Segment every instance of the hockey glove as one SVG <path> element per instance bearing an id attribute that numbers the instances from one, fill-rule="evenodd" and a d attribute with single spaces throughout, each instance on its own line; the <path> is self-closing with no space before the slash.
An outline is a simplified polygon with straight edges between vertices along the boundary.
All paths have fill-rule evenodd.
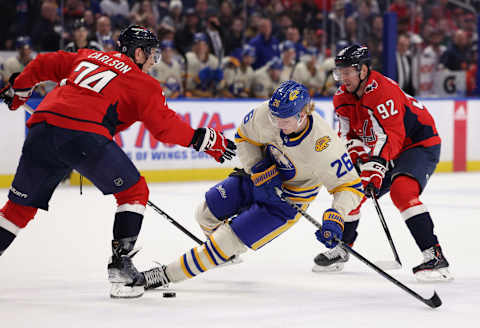
<path id="1" fill-rule="evenodd" d="M 231 160 L 235 155 L 236 146 L 234 142 L 224 137 L 222 133 L 218 131 L 211 128 L 199 128 L 195 130 L 194 135 L 190 144 L 193 145 L 193 148 L 198 151 L 203 151 L 214 158 L 218 162 L 222 163 L 226 160 Z"/>
<path id="2" fill-rule="evenodd" d="M 358 173 L 360 174 L 360 164 L 368 162 L 369 156 L 365 149 L 365 146 L 363 142 L 357 139 L 350 139 L 352 140 L 348 140 L 346 144 L 347 150 L 354 165 Z"/>
<path id="3" fill-rule="evenodd" d="M 251 177 L 254 186 L 253 191 L 253 197 L 256 202 L 264 203 L 269 204 L 281 201 L 276 192 L 275 188 L 281 188 L 282 182 L 275 164 L 271 160 L 267 159 L 263 159 L 254 165 L 251 169 L 252 174 Z"/>
<path id="4" fill-rule="evenodd" d="M 317 230 L 315 234 L 317 239 L 322 243 L 328 248 L 334 248 L 338 243 L 338 241 L 342 239 L 344 227 L 344 221 L 341 215 L 336 209 L 330 208 L 325 211 L 323 215 L 322 226 L 322 230 Z"/>
<path id="5" fill-rule="evenodd" d="M 10 110 L 15 110 L 24 104 L 25 104 L 28 99 L 32 93 L 33 88 L 25 89 L 13 89 L 14 82 L 16 78 L 20 73 L 14 73 L 9 77 L 9 82 L 0 92 L 0 97 L 6 104 Z"/>
<path id="6" fill-rule="evenodd" d="M 361 166 L 361 174 L 360 176 L 365 193 L 366 197 L 372 197 L 372 195 L 378 195 L 386 172 L 386 160 L 380 157 L 373 157 L 366 163 Z"/>

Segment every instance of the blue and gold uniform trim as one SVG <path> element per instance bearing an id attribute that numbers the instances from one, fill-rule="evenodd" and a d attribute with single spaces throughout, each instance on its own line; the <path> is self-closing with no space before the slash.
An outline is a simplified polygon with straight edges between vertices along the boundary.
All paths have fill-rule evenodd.
<path id="1" fill-rule="evenodd" d="M 245 141 L 256 146 L 262 147 L 264 144 L 257 142 L 251 139 L 250 139 L 243 134 L 243 132 L 241 132 L 240 128 L 238 128 L 236 133 L 235 134 L 235 141 L 236 143 L 245 142 Z"/>
<path id="2" fill-rule="evenodd" d="M 213 250 L 218 257 L 225 262 L 228 261 L 229 257 L 223 252 L 214 239 L 213 236 L 209 236 L 208 238 Z"/>
<path id="3" fill-rule="evenodd" d="M 250 246 L 251 249 L 256 250 L 260 248 L 274 239 L 294 225 L 300 219 L 302 215 L 298 212 L 293 219 L 289 220 L 286 221 L 286 223 L 280 226 L 254 243 Z M 308 204 L 304 204 L 301 206 L 302 210 L 306 210 L 308 206 Z"/>
<path id="4" fill-rule="evenodd" d="M 280 135 L 282 139 L 284 145 L 291 147 L 299 145 L 309 134 L 311 131 L 313 127 L 313 116 L 308 114 L 307 119 L 307 125 L 305 129 L 297 136 L 291 138 L 287 135 L 285 135 L 280 129 Z"/>
<path id="5" fill-rule="evenodd" d="M 362 185 L 360 178 L 359 178 L 355 180 L 341 185 L 327 191 L 331 194 L 338 192 L 345 191 L 349 191 L 354 193 L 363 198 L 364 194 L 364 193 Z"/>
<path id="6" fill-rule="evenodd" d="M 303 188 L 285 185 L 283 189 L 285 196 L 293 202 L 298 203 L 309 203 L 313 201 L 316 197 L 318 195 L 321 184 L 310 187 Z"/>

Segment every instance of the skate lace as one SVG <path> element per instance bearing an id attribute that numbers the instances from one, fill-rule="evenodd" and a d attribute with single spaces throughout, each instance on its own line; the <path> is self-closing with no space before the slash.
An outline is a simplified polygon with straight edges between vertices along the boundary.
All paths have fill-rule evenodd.
<path id="1" fill-rule="evenodd" d="M 147 289 L 161 287 L 168 287 L 170 281 L 169 280 L 165 272 L 166 268 L 165 264 L 160 267 L 156 267 L 147 271 L 143 272 L 143 274 L 145 278 L 145 288 Z"/>
<path id="2" fill-rule="evenodd" d="M 332 259 L 338 257 L 344 258 L 345 254 L 346 256 L 346 251 L 340 246 L 336 246 L 336 247 L 323 253 L 323 255 L 327 257 L 328 259 Z"/>
<path id="3" fill-rule="evenodd" d="M 434 247 L 432 247 L 424 251 L 423 252 L 424 262 L 428 262 L 432 260 L 437 259 L 438 261 L 438 257 L 436 255 L 436 251 Z"/>

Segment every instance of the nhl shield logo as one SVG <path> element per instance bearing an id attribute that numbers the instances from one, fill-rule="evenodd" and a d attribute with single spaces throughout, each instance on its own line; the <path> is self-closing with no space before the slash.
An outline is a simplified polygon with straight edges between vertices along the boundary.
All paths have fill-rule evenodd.
<path id="1" fill-rule="evenodd" d="M 120 177 L 117 178 L 113 180 L 115 181 L 113 181 L 115 186 L 119 187 L 123 185 L 124 183 L 123 179 Z"/>

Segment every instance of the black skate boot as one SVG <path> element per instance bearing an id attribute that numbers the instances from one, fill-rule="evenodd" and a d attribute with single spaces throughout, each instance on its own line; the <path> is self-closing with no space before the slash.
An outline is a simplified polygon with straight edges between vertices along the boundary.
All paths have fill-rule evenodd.
<path id="1" fill-rule="evenodd" d="M 145 283 L 144 287 L 146 289 L 144 290 L 153 289 L 160 287 L 168 288 L 169 286 L 170 281 L 166 274 L 166 270 L 167 266 L 165 265 L 161 265 L 158 267 L 156 267 L 146 271 L 144 271 L 140 274 L 142 274 L 144 278 Z"/>
<path id="2" fill-rule="evenodd" d="M 453 277 L 448 270 L 449 264 L 443 254 L 440 245 L 435 245 L 422 252 L 424 258 L 424 262 L 417 266 L 412 269 L 413 272 L 418 281 L 425 282 L 429 282 L 448 281 L 453 280 Z"/>
<path id="3" fill-rule="evenodd" d="M 112 250 L 113 254 L 109 261 L 108 267 L 108 272 L 109 280 L 112 284 L 110 295 L 113 298 L 133 298 L 142 296 L 144 292 L 144 287 L 145 281 L 144 276 L 134 267 L 132 260 L 133 256 L 140 250 L 133 250 L 133 243 L 127 239 L 120 240 L 112 240 Z"/>
<path id="4" fill-rule="evenodd" d="M 314 259 L 315 264 L 311 271 L 316 272 L 331 272 L 340 271 L 344 268 L 344 263 L 349 260 L 349 254 L 341 245 L 337 245 L 336 247 L 318 255 Z"/>

